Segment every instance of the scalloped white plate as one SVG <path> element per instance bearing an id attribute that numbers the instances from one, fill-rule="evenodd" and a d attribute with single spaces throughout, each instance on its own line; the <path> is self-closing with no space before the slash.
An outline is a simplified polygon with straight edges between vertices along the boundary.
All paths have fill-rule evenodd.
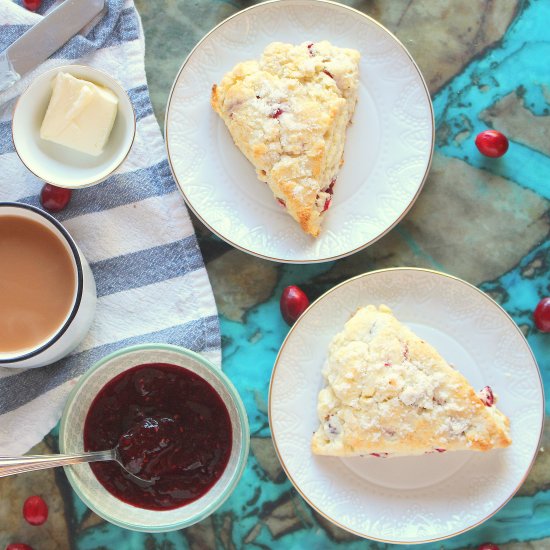
<path id="1" fill-rule="evenodd" d="M 168 101 L 165 124 L 165 137 L 169 162 L 175 179 L 187 203 L 204 224 L 232 245 L 246 252 L 274 261 L 305 263 L 333 260 L 360 250 L 380 238 L 402 219 L 417 198 L 429 169 L 433 150 L 434 124 L 432 105 L 424 79 L 405 47 L 383 26 L 360 12 L 339 4 L 318 0 L 276 0 L 250 7 L 225 20 L 202 39 L 184 62 L 177 76 Z M 345 152 L 345 163 L 339 175 L 331 208 L 326 214 L 321 235 L 315 239 L 303 233 L 298 224 L 280 208 L 267 186 L 258 180 L 252 166 L 235 146 L 225 124 L 210 106 L 210 87 L 238 62 L 259 57 L 266 46 L 273 41 L 296 43 L 326 39 L 338 46 L 356 48 L 361 54 L 359 97 L 353 123 L 348 129 Z"/>
<path id="2" fill-rule="evenodd" d="M 414 268 L 397 268 L 368 273 L 349 280 L 333 288 L 312 304 L 291 329 L 281 348 L 275 364 L 270 385 L 269 414 L 273 440 L 281 463 L 294 486 L 315 510 L 341 527 L 361 536 L 391 543 L 422 543 L 450 537 L 476 526 L 496 513 L 518 490 L 531 468 L 540 444 L 544 415 L 543 387 L 536 361 L 521 331 L 500 306 L 485 294 L 470 284 L 446 274 Z M 506 449 L 484 453 L 460 452 L 388 459 L 370 457 L 347 459 L 313 456 L 310 449 L 311 434 L 318 428 L 316 409 L 318 391 L 323 387 L 321 370 L 331 340 L 359 306 L 385 304 L 391 307 L 397 318 L 438 349 L 441 354 L 461 371 L 476 389 L 489 384 L 499 396 L 498 407 L 510 418 L 513 444 Z"/>

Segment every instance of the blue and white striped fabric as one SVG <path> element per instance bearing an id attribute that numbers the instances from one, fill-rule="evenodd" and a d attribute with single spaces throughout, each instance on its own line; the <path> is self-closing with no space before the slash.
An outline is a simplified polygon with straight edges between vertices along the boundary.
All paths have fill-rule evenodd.
<path id="1" fill-rule="evenodd" d="M 202 353 L 216 365 L 221 363 L 219 328 L 216 308 L 208 278 L 187 211 L 171 176 L 160 131 L 152 110 L 144 69 L 144 42 L 140 19 L 131 0 L 106 0 L 107 14 L 92 28 L 75 37 L 38 68 L 0 96 L 0 201 L 18 201 L 39 206 L 38 195 L 43 184 L 25 168 L 14 151 L 11 135 L 11 118 L 15 100 L 36 76 L 48 69 L 69 63 L 85 64 L 104 70 L 119 80 L 131 97 L 137 116 L 137 135 L 131 153 L 119 170 L 106 181 L 96 186 L 74 192 L 69 207 L 56 216 L 70 232 L 90 263 L 97 283 L 98 299 L 96 318 L 88 335 L 73 355 L 51 366 L 26 370 L 0 368 L 0 454 L 20 454 L 26 452 L 54 427 L 60 416 L 65 400 L 76 379 L 96 361 L 110 352 L 128 345 L 145 342 L 163 342 L 181 345 Z M 59 2 L 45 0 L 39 13 L 35 14 L 8 0 L 0 0 L 0 52 Z"/>

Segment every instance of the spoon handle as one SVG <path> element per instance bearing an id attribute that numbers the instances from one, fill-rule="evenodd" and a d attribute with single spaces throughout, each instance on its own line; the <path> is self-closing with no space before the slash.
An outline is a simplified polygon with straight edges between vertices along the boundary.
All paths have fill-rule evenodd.
<path id="1" fill-rule="evenodd" d="M 4 477 L 30 471 L 68 465 L 88 462 L 101 461 L 116 460 L 114 450 L 102 451 L 69 454 L 43 455 L 29 455 L 16 457 L 0 456 L 0 477 Z"/>

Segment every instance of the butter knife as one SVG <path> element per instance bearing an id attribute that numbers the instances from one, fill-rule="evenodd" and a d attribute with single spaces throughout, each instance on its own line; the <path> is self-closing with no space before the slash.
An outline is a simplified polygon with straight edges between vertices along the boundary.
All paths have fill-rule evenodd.
<path id="1" fill-rule="evenodd" d="M 0 92 L 4 91 L 17 82 L 22 76 L 36 67 L 44 61 L 87 25 L 94 18 L 104 9 L 105 0 L 65 0 L 0 54 Z"/>

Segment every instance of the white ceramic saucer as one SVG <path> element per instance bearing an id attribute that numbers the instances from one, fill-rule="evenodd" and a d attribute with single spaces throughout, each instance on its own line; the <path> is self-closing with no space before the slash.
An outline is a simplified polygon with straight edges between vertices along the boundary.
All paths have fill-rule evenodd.
<path id="1" fill-rule="evenodd" d="M 433 149 L 434 123 L 430 97 L 422 75 L 407 50 L 388 30 L 366 15 L 343 5 L 319 0 L 277 0 L 252 6 L 225 20 L 202 39 L 184 62 L 177 76 L 168 101 L 165 124 L 165 135 L 169 160 L 175 178 L 188 204 L 205 225 L 232 245 L 246 252 L 274 261 L 305 263 L 337 259 L 362 249 L 381 237 L 403 218 L 418 196 L 429 168 Z M 235 146 L 223 122 L 210 106 L 211 87 L 238 62 L 259 57 L 269 43 L 277 41 L 299 44 L 305 41 L 314 41 L 329 40 L 336 46 L 356 48 L 361 54 L 359 98 L 352 125 L 348 128 L 344 166 L 339 174 L 332 204 L 326 215 L 321 236 L 315 239 L 303 233 L 299 226 L 277 204 L 267 186 L 258 180 L 252 166 Z"/>
<path id="2" fill-rule="evenodd" d="M 422 543 L 447 538 L 474 527 L 496 513 L 518 490 L 529 472 L 539 448 L 544 416 L 544 396 L 540 374 L 534 357 L 521 331 L 500 306 L 477 288 L 461 280 L 442 273 L 412 268 L 397 268 L 367 273 L 336 286 L 312 304 L 292 328 L 282 346 L 275 364 L 270 387 L 269 412 L 273 441 L 283 467 L 298 491 L 315 510 L 341 527 L 358 535 L 390 543 Z M 313 456 L 310 449 L 311 436 L 319 424 L 316 413 L 317 395 L 323 384 L 321 371 L 330 341 L 358 307 L 369 304 L 390 306 L 397 318 L 438 349 L 442 356 L 461 371 L 477 390 L 489 384 L 499 397 L 498 406 L 510 419 L 513 443 L 509 448 L 485 453 L 460 452 L 388 459 L 370 457 L 347 459 Z"/>

